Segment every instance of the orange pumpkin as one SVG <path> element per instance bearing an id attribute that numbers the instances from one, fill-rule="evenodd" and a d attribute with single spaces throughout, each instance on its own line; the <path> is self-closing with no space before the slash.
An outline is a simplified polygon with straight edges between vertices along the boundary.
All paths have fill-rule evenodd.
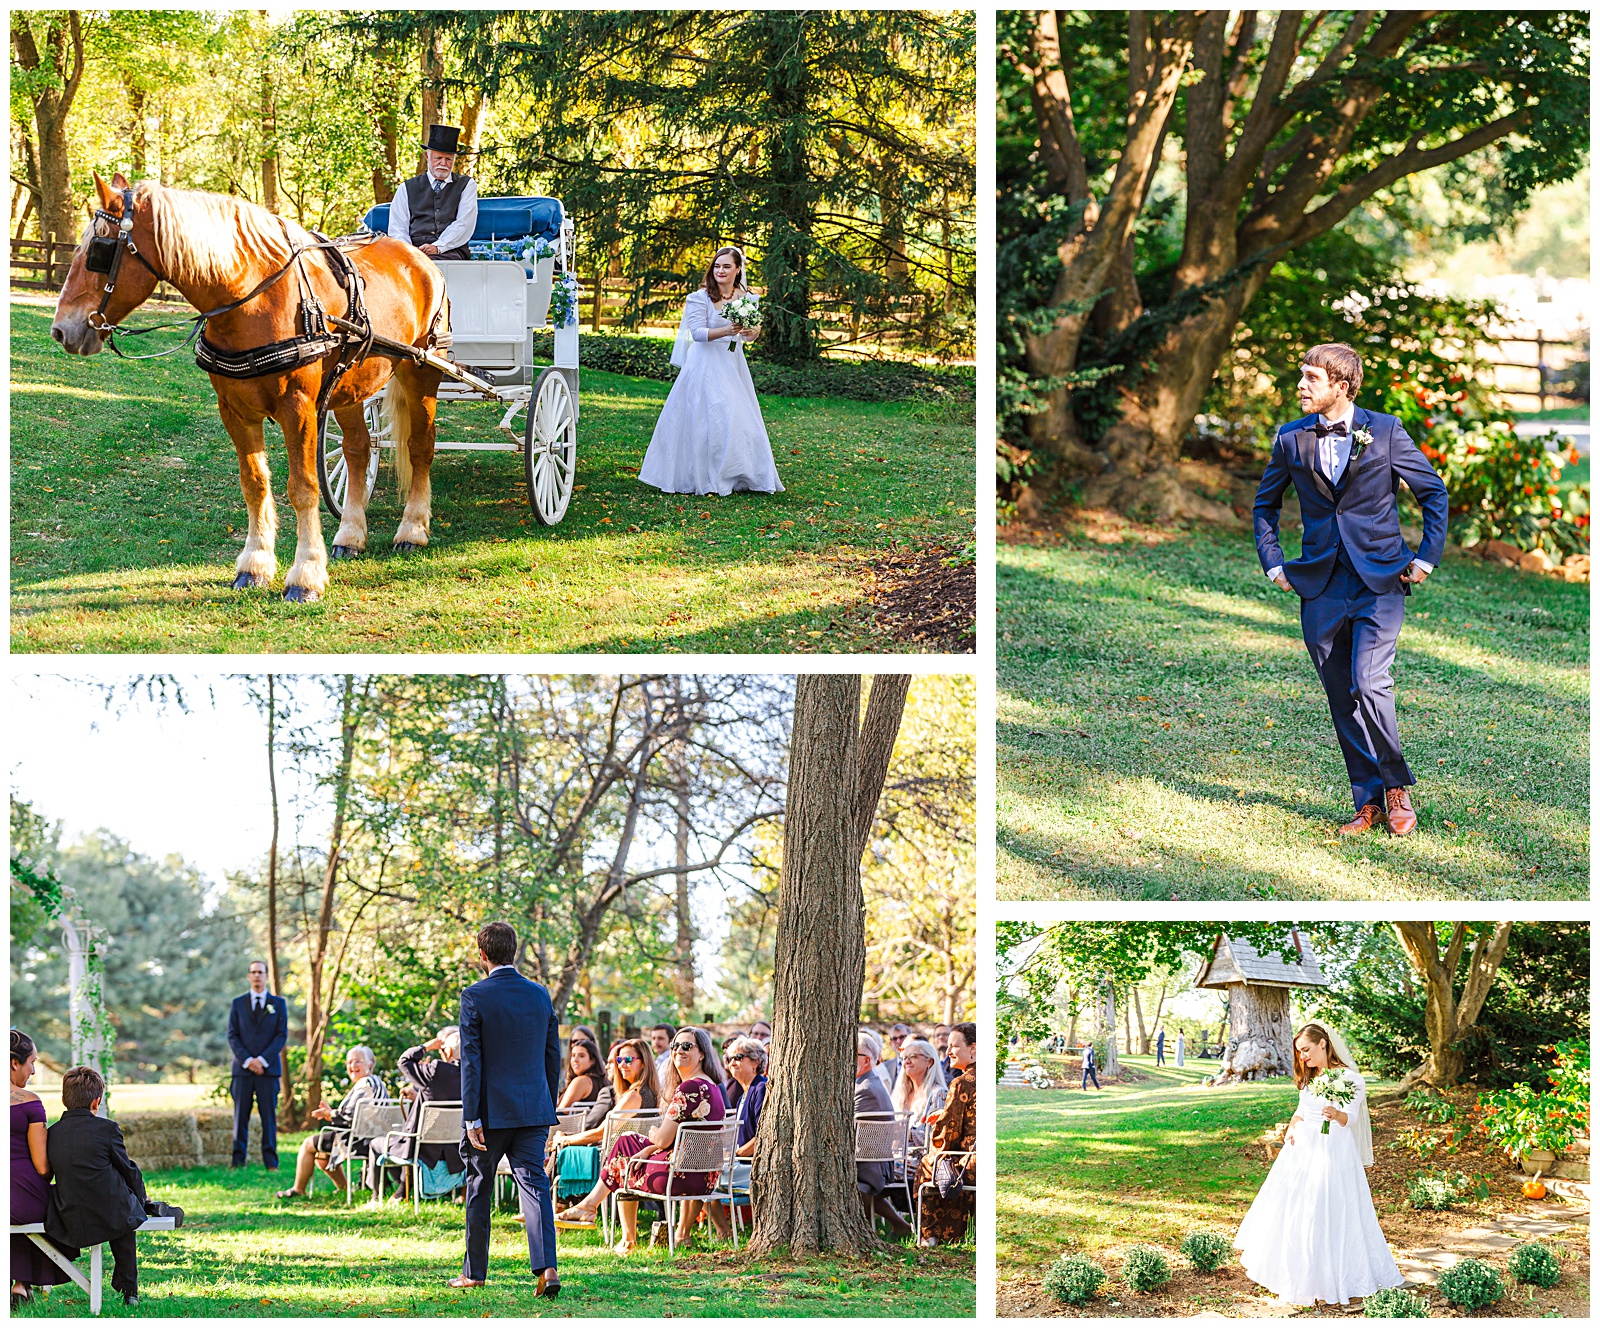
<path id="1" fill-rule="evenodd" d="M 1541 1180 L 1536 1177 L 1531 1180 L 1525 1181 L 1522 1186 L 1522 1193 L 1526 1198 L 1538 1200 L 1545 1198 L 1548 1192 L 1547 1188 Z"/>

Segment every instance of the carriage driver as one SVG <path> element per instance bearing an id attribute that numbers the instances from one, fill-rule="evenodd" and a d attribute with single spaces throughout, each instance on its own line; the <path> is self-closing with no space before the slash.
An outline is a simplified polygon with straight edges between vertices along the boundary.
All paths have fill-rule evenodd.
<path id="1" fill-rule="evenodd" d="M 406 181 L 392 200 L 388 235 L 415 245 L 434 258 L 468 260 L 470 256 L 468 245 L 477 224 L 478 190 L 474 179 L 452 173 L 461 131 L 456 127 L 432 124 L 426 147 L 427 171 Z"/>

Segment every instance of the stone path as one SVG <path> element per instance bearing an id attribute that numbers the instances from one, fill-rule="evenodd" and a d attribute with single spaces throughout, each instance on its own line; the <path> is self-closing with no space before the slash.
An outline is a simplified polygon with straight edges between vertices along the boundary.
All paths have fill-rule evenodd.
<path id="1" fill-rule="evenodd" d="M 1587 1211 L 1568 1213 L 1556 1209 L 1531 1207 L 1524 1212 L 1503 1214 L 1481 1225 L 1464 1229 L 1438 1247 L 1400 1251 L 1395 1262 L 1410 1285 L 1435 1285 L 1441 1273 L 1465 1258 L 1490 1254 L 1503 1254 L 1530 1240 L 1552 1238 L 1590 1224 Z"/>

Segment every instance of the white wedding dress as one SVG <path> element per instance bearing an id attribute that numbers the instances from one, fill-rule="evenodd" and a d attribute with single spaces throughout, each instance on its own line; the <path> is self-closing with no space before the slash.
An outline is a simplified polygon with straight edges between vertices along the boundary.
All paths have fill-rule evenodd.
<path id="1" fill-rule="evenodd" d="M 732 325 L 720 315 L 704 290 L 697 290 L 688 297 L 673 361 L 682 365 L 657 422 L 638 479 L 666 492 L 702 495 L 749 491 L 771 493 L 783 491 L 741 341 L 730 338 L 707 340 L 708 330 Z"/>
<path id="2" fill-rule="evenodd" d="M 1295 1113 L 1303 1119 L 1291 1127 L 1294 1143 L 1286 1141 L 1234 1239 L 1242 1267 L 1251 1279 L 1291 1304 L 1309 1305 L 1317 1301 L 1338 1304 L 1404 1283 L 1377 1220 L 1360 1151 L 1351 1128 L 1331 1121 L 1327 1135 L 1321 1134 L 1322 1110 L 1328 1104 L 1308 1089 L 1301 1091 Z M 1345 1110 L 1353 1123 L 1365 1107 L 1365 1085 L 1359 1074 L 1348 1072 L 1358 1087 L 1356 1099 Z"/>

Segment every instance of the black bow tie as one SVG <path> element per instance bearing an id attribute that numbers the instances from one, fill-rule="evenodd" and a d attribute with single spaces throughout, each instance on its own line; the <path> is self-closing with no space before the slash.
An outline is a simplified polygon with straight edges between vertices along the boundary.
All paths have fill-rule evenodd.
<path id="1" fill-rule="evenodd" d="M 1321 437 L 1331 434 L 1343 435 L 1348 433 L 1348 425 L 1344 422 L 1325 424 L 1319 421 L 1315 428 L 1317 435 Z"/>

